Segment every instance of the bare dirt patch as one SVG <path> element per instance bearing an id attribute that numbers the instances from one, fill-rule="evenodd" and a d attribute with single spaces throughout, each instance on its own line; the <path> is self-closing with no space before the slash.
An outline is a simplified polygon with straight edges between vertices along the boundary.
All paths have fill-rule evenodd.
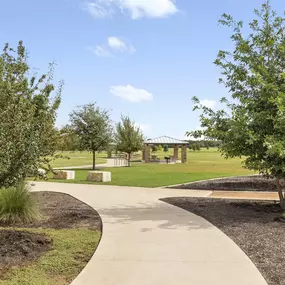
<path id="1" fill-rule="evenodd" d="M 219 228 L 226 234 L 250 257 L 267 281 L 269 285 L 285 285 L 285 273 L 284 269 L 285 263 L 285 224 L 276 221 L 280 216 L 282 210 L 278 204 L 271 202 L 256 202 L 240 200 L 230 200 L 199 198 L 168 198 L 162 200 L 198 215 L 204 218 Z"/>
<path id="2" fill-rule="evenodd" d="M 39 234 L 21 231 L 9 230 L 0 230 L 0 267 L 8 267 L 32 260 L 36 259 L 44 252 L 52 248 L 52 242 L 49 238 L 42 234 Z"/>

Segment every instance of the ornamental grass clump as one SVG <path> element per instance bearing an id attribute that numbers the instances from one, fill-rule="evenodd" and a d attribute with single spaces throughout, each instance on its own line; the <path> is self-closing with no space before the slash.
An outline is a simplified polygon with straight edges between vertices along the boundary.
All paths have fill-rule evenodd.
<path id="1" fill-rule="evenodd" d="M 7 188 L 0 189 L 0 223 L 6 224 L 25 223 L 29 223 L 34 221 L 40 219 L 40 215 L 36 200 L 32 196 L 28 185 L 24 183 L 21 183 L 16 186 Z"/>

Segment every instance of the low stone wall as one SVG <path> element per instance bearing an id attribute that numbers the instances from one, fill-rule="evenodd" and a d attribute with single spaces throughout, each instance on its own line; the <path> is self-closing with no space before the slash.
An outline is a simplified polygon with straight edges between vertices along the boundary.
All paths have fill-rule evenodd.
<path id="1" fill-rule="evenodd" d="M 98 182 L 110 182 L 111 180 L 111 174 L 110 172 L 98 171 L 92 171 L 88 172 L 87 180 L 89 181 Z"/>
<path id="2" fill-rule="evenodd" d="M 60 171 L 56 171 L 53 176 L 53 179 L 64 180 L 71 180 L 75 179 L 75 171 L 70 171 L 62 170 Z"/>

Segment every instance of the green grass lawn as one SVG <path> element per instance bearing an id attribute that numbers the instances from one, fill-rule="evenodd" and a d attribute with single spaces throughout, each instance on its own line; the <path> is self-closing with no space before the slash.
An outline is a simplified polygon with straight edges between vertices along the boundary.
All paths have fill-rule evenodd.
<path id="1" fill-rule="evenodd" d="M 74 152 L 70 151 L 65 151 L 61 153 L 59 153 L 68 158 L 64 158 L 56 159 L 53 163 L 52 161 L 52 166 L 55 168 L 62 167 L 75 166 L 79 166 L 92 165 L 92 155 L 90 152 L 84 151 L 80 152 L 78 151 Z M 106 157 L 106 152 L 99 152 L 101 153 L 96 153 L 96 164 L 102 164 L 107 162 Z"/>
<path id="2" fill-rule="evenodd" d="M 30 262 L 24 266 L 16 266 L 8 270 L 4 277 L 0 281 L 0 285 L 56 285 L 68 284 L 79 274 L 86 264 L 87 260 L 86 259 L 91 257 L 99 242 L 101 233 L 93 230 L 85 229 L 29 229 L 17 229 L 35 233 L 44 233 L 53 240 L 53 249 L 43 254 L 39 260 Z"/>
<path id="3" fill-rule="evenodd" d="M 163 164 L 153 164 L 133 163 L 131 167 L 104 169 L 112 173 L 112 182 L 108 183 L 104 183 L 104 185 L 138 186 L 143 187 L 155 187 L 164 186 L 183 183 L 219 177 L 224 177 L 253 174 L 251 172 L 243 168 L 240 159 L 232 159 L 226 160 L 220 156 L 219 152 L 215 149 L 208 150 L 202 150 L 199 152 L 188 151 L 188 164 L 182 164 L 169 165 Z M 88 170 L 76 170 L 76 177 L 75 181 L 63 181 L 70 183 L 91 183 L 86 181 L 87 174 Z M 162 152 L 160 153 L 156 153 L 157 156 L 164 157 L 165 155 L 169 155 L 173 154 L 170 152 L 166 154 Z M 51 183 L 57 180 L 50 179 Z"/>

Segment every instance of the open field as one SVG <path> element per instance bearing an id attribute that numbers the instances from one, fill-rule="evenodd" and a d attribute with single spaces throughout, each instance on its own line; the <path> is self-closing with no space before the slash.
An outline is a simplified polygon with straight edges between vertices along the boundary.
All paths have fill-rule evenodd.
<path id="1" fill-rule="evenodd" d="M 208 150 L 202 150 L 199 152 L 188 151 L 188 164 L 168 164 L 170 165 L 152 163 L 148 164 L 138 163 L 133 163 L 131 168 L 124 167 L 122 168 L 110 168 L 104 170 L 112 172 L 112 182 L 103 184 L 110 185 L 132 186 L 147 187 L 157 187 L 170 185 L 219 177 L 224 177 L 253 174 L 251 172 L 243 168 L 240 159 L 232 159 L 226 160 L 220 156 L 219 152 L 215 149 Z M 75 181 L 67 181 L 70 183 L 88 183 L 86 180 L 88 170 L 76 170 L 76 177 Z M 166 156 L 163 152 L 161 153 L 156 153 L 157 156 Z M 51 182 L 56 180 L 50 179 Z M 173 152 L 169 152 L 169 155 Z"/>
<path id="2" fill-rule="evenodd" d="M 62 156 L 67 157 L 65 158 L 56 159 L 51 165 L 55 168 L 60 167 L 77 166 L 92 165 L 92 153 L 91 153 L 87 151 L 78 152 L 80 151 L 73 152 L 75 151 L 63 151 L 65 152 L 61 152 Z M 101 164 L 106 163 L 106 152 L 99 152 L 101 153 L 96 153 L 96 164 Z"/>

